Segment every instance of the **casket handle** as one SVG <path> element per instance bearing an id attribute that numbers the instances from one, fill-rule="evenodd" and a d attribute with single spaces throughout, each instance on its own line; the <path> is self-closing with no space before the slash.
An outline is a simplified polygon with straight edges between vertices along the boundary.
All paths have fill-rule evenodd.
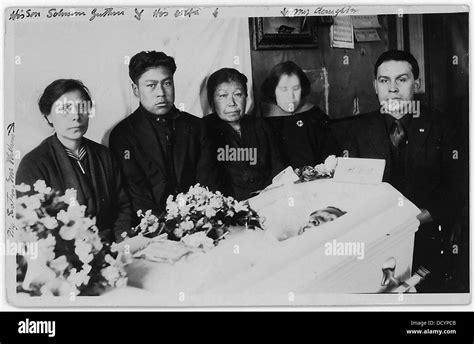
<path id="1" fill-rule="evenodd" d="M 393 257 L 388 257 L 390 258 L 386 259 L 382 265 L 383 278 L 382 279 L 381 285 L 384 286 L 388 286 L 392 285 L 396 287 L 400 285 L 400 281 L 394 277 L 395 273 L 396 263 L 396 259 Z"/>

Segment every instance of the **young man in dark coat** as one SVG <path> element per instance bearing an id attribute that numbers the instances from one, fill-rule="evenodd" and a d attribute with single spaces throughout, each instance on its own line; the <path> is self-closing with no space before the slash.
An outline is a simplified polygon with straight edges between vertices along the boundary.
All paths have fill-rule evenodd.
<path id="1" fill-rule="evenodd" d="M 374 87 L 381 105 L 380 109 L 370 113 L 364 114 L 354 121 L 350 133 L 349 156 L 355 157 L 385 159 L 384 181 L 390 183 L 408 199 L 420 208 L 421 212 L 418 216 L 421 225 L 416 234 L 413 266 L 414 272 L 422 264 L 431 271 L 431 276 L 420 285 L 420 291 L 433 292 L 440 291 L 444 272 L 443 254 L 449 254 L 445 250 L 446 231 L 454 222 L 461 209 L 461 200 L 463 165 L 461 161 L 463 156 L 459 134 L 449 116 L 422 107 L 414 98 L 414 93 L 420 86 L 418 62 L 409 52 L 393 50 L 383 53 L 376 62 L 374 72 L 375 76 Z"/>
<path id="2" fill-rule="evenodd" d="M 129 66 L 129 73 L 134 94 L 140 101 L 139 107 L 112 130 L 110 137 L 110 147 L 120 164 L 124 174 L 125 184 L 131 198 L 134 211 L 151 209 L 157 215 L 165 210 L 167 197 L 182 192 L 187 192 L 189 187 L 197 183 L 212 188 L 216 188 L 215 156 L 211 150 L 201 119 L 183 111 L 179 111 L 174 105 L 175 91 L 173 78 L 176 68 L 175 60 L 162 52 L 141 52 L 132 57 Z"/>

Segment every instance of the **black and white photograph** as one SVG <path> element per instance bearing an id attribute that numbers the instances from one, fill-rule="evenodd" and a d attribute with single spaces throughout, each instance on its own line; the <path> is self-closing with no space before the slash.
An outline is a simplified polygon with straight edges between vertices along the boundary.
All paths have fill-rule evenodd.
<path id="1" fill-rule="evenodd" d="M 9 7 L 5 9 L 4 93 L 5 241 L 1 244 L 6 261 L 5 281 L 7 302 L 15 307 L 252 307 L 465 305 L 471 303 L 469 181 L 469 5 L 371 6 L 367 5 L 148 7 L 129 6 L 65 7 Z"/>

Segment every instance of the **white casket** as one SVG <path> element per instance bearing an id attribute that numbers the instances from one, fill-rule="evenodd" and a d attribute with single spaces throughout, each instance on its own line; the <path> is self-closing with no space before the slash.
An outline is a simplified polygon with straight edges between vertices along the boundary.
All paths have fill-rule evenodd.
<path id="1" fill-rule="evenodd" d="M 257 297 L 261 295 L 297 293 L 304 294 L 337 293 L 377 293 L 389 291 L 394 287 L 382 285 L 382 266 L 389 259 L 396 262 L 395 277 L 402 282 L 410 277 L 415 233 L 419 224 L 416 216 L 420 210 L 387 183 L 376 185 L 340 183 L 327 179 L 279 187 L 265 192 L 249 201 L 253 209 L 265 218 L 265 231 L 236 230 L 216 247 L 207 253 L 190 255 L 173 264 L 152 262 L 144 259 L 136 259 L 128 266 L 129 286 L 148 290 L 155 295 L 168 296 L 174 300 L 177 294 L 191 295 L 205 301 L 197 304 L 213 304 L 217 295 L 238 305 L 242 295 Z M 300 235 L 296 235 L 300 227 L 307 222 L 311 213 L 329 206 L 334 206 L 346 212 L 343 216 L 317 227 L 309 229 Z"/>

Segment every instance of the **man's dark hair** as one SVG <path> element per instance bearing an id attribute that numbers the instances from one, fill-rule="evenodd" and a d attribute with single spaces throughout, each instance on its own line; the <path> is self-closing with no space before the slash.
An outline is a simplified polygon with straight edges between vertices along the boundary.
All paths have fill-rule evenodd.
<path id="1" fill-rule="evenodd" d="M 419 66 L 417 61 L 414 56 L 410 53 L 405 51 L 397 50 L 391 50 L 383 53 L 378 59 L 375 65 L 374 70 L 374 77 L 377 78 L 377 74 L 378 68 L 382 63 L 389 61 L 405 61 L 409 63 L 411 67 L 415 80 L 419 78 Z"/>
<path id="2" fill-rule="evenodd" d="M 240 83 L 244 90 L 246 97 L 247 95 L 247 82 L 248 80 L 246 76 L 235 69 L 231 68 L 223 68 L 213 73 L 208 79 L 207 84 L 207 96 L 209 104 L 214 108 L 214 99 L 213 101 L 215 91 L 217 87 L 221 84 L 225 82 L 236 82 Z"/>
<path id="3" fill-rule="evenodd" d="M 54 81 L 46 87 L 38 102 L 39 108 L 41 113 L 45 116 L 50 115 L 53 104 L 64 94 L 73 91 L 79 91 L 84 99 L 85 100 L 90 102 L 91 99 L 88 88 L 79 80 L 71 79 L 59 79 Z"/>
<path id="4" fill-rule="evenodd" d="M 299 78 L 302 89 L 301 95 L 301 99 L 303 99 L 309 94 L 311 90 L 311 86 L 310 82 L 308 78 L 304 72 L 298 65 L 291 61 L 287 61 L 280 63 L 273 67 L 268 76 L 263 83 L 261 89 L 263 101 L 270 103 L 276 103 L 275 94 L 275 90 L 279 82 L 282 75 L 290 75 L 294 74 Z"/>
<path id="5" fill-rule="evenodd" d="M 152 68 L 160 67 L 164 67 L 170 70 L 173 75 L 177 69 L 174 59 L 162 52 L 152 51 L 142 51 L 131 58 L 129 65 L 129 75 L 132 81 L 137 84 L 140 77 L 147 71 Z"/>

